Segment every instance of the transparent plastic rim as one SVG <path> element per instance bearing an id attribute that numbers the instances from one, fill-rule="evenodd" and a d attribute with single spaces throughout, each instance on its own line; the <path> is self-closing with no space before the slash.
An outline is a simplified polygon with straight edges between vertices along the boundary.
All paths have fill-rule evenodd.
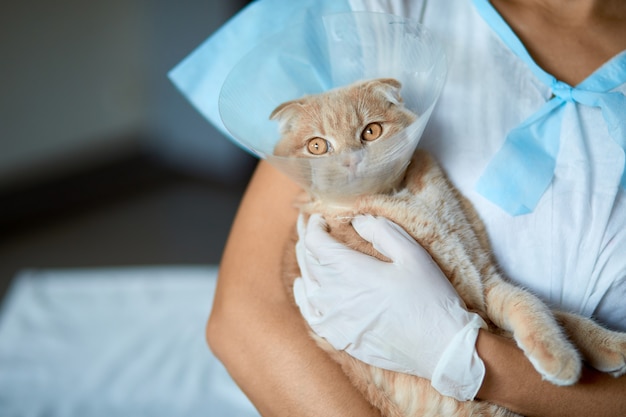
<path id="1" fill-rule="evenodd" d="M 338 198 L 370 191 L 372 182 L 382 175 L 392 176 L 404 172 L 423 132 L 445 82 L 446 72 L 446 57 L 442 48 L 427 28 L 413 20 L 382 13 L 354 12 L 322 16 L 297 23 L 262 41 L 231 70 L 222 87 L 219 99 L 219 111 L 224 125 L 239 144 L 275 166 L 307 190 L 315 194 L 317 184 L 332 182 L 336 188 Z M 401 93 L 405 107 L 418 116 L 414 123 L 396 136 L 371 145 L 372 150 L 385 145 L 386 149 L 368 169 L 367 178 L 337 177 L 320 180 L 328 164 L 337 163 L 332 155 L 324 158 L 290 158 L 273 155 L 273 150 L 280 137 L 277 123 L 268 119 L 271 112 L 281 103 L 308 95 L 320 93 L 356 82 L 376 78 L 394 78 L 402 83 Z"/>

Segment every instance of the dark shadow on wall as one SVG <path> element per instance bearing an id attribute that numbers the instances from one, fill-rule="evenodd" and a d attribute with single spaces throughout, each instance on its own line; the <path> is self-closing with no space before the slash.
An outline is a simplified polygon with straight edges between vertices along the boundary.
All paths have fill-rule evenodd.
<path id="1" fill-rule="evenodd" d="M 27 0 L 20 2 L 3 2 L 0 6 L 0 124 L 0 296 L 4 293 L 15 273 L 21 269 L 170 264 L 202 264 L 218 262 L 239 201 L 256 160 L 228 141 L 194 110 L 167 79 L 167 72 L 248 1 L 184 0 L 177 2 L 162 0 L 63 1 Z"/>

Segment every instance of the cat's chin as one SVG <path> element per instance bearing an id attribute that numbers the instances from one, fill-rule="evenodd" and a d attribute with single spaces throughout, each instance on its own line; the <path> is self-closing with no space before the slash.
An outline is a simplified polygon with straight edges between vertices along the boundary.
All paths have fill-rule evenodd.
<path id="1" fill-rule="evenodd" d="M 359 205 L 359 201 L 364 198 L 374 195 L 389 194 L 396 192 L 397 188 L 392 186 L 377 190 L 376 192 L 352 193 L 348 192 L 342 193 L 325 193 L 313 192 L 309 193 L 313 201 L 320 203 L 325 207 L 332 207 L 333 209 L 345 211 L 350 209 Z"/>
<path id="2" fill-rule="evenodd" d="M 360 196 L 354 196 L 354 197 L 342 199 L 330 198 L 319 198 L 317 197 L 314 199 L 328 209 L 335 211 L 347 211 L 355 207 L 357 201 Z"/>
<path id="3" fill-rule="evenodd" d="M 380 181 L 380 179 L 370 178 L 365 179 L 361 177 L 361 181 L 356 181 L 348 182 L 342 186 L 336 184 L 330 188 L 326 185 L 322 187 L 315 185 L 309 188 L 309 194 L 313 199 L 337 208 L 348 208 L 353 206 L 361 199 L 366 196 L 370 196 L 378 194 L 392 194 L 402 185 L 404 174 L 393 181 Z"/>

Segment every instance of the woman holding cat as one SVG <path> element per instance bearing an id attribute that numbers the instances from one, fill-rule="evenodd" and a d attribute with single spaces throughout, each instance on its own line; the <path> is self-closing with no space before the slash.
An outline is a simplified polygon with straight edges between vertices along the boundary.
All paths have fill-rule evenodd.
<path id="1" fill-rule="evenodd" d="M 486 223 L 498 259 L 510 279 L 529 288 L 554 305 L 596 317 L 613 328 L 626 331 L 626 206 L 623 187 L 625 130 L 622 120 L 626 111 L 622 98 L 626 88 L 626 3 L 619 1 L 500 0 L 489 3 L 485 0 L 464 0 L 403 2 L 399 1 L 350 1 L 354 10 L 374 10 L 420 18 L 444 42 L 449 58 L 449 78 L 421 144 L 438 158 L 457 187 L 471 200 Z M 281 252 L 297 216 L 292 203 L 299 190 L 292 182 L 266 163 L 261 162 L 243 199 L 223 257 L 213 311 L 207 327 L 209 345 L 264 416 L 377 416 L 377 411 L 364 401 L 335 363 L 310 340 L 299 311 L 291 305 L 280 279 Z M 543 381 L 518 349 L 508 341 L 481 330 L 474 346 L 485 367 L 484 377 L 477 381 L 477 398 L 493 402 L 525 415 L 554 416 L 591 415 L 626 416 L 626 378 L 617 379 L 586 369 L 580 382 L 572 387 L 558 387 Z M 548 163 L 548 177 L 534 175 L 541 167 L 534 166 L 527 172 L 524 160 L 497 151 L 518 134 L 543 140 L 556 137 Z M 532 177 L 529 194 L 518 200 L 518 192 L 501 200 L 496 177 L 518 184 Z M 386 306 L 391 314 L 402 314 L 404 303 L 414 300 L 400 285 L 394 305 Z M 332 342 L 333 325 L 340 329 L 344 318 L 335 315 L 320 327 Z M 314 229 L 304 233 L 319 236 L 308 243 L 318 248 L 317 255 L 322 256 L 327 240 Z M 497 170 L 497 166 L 521 166 L 523 176 Z M 365 345 L 362 356 L 380 355 Z M 367 272 L 355 268 L 361 280 L 368 279 Z M 492 178 L 479 193 L 474 185 L 485 184 L 484 178 Z M 531 148 L 521 154 L 535 161 Z M 350 252 L 344 249 L 341 256 L 350 263 Z M 421 298 L 437 298 L 436 291 Z"/>

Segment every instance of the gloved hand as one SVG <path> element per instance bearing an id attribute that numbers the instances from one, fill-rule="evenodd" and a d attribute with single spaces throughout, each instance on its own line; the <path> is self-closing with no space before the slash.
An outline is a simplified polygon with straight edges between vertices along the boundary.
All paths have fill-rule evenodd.
<path id="1" fill-rule="evenodd" d="M 375 249 L 394 262 L 385 262 L 351 249 L 336 241 L 326 232 L 324 220 L 318 215 L 312 215 L 306 227 L 301 216 L 298 222 L 299 241 L 295 247 L 302 277 L 294 282 L 294 296 L 302 314 L 312 329 L 339 350 L 343 350 L 359 360 L 381 368 L 415 375 L 429 379 L 434 388 L 444 395 L 451 396 L 463 401 L 474 398 L 483 380 L 485 369 L 474 348 L 479 328 L 487 326 L 479 315 L 469 312 L 451 284 L 427 252 L 399 226 L 387 219 L 370 216 L 359 216 L 352 221 L 352 225 L 361 236 L 372 243 Z"/>

